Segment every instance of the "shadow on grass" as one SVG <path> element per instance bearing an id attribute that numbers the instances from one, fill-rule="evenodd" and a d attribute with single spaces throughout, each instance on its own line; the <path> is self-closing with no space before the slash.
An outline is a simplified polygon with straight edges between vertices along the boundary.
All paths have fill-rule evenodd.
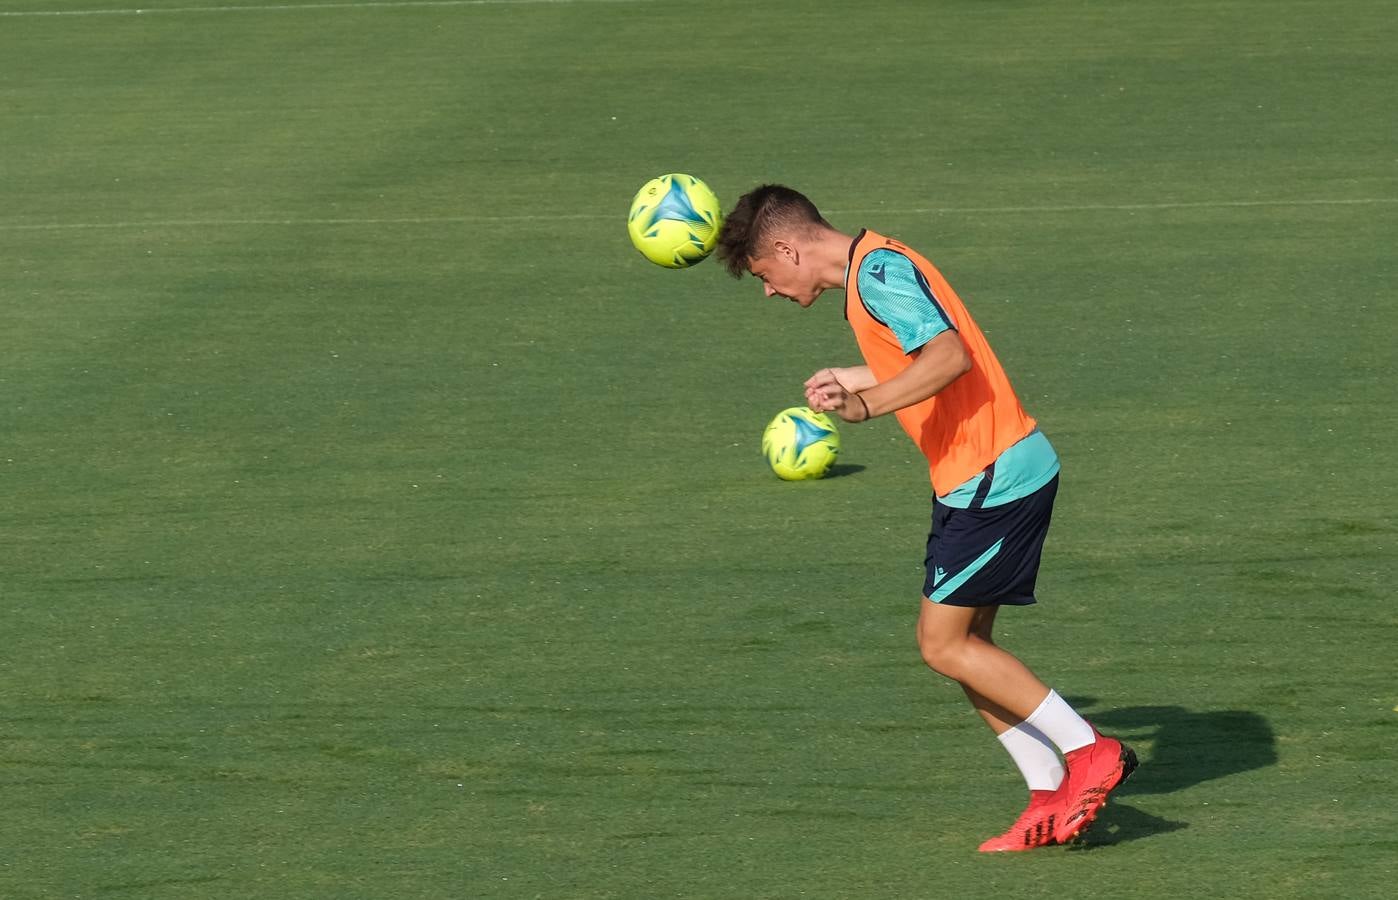
<path id="1" fill-rule="evenodd" d="M 1099 814 L 1095 823 L 1070 849 L 1074 851 L 1085 851 L 1188 828 L 1188 823 L 1169 820 L 1151 815 L 1116 800 L 1113 794 L 1113 799 Z"/>
<path id="2" fill-rule="evenodd" d="M 1080 846 L 1106 846 L 1188 827 L 1188 823 L 1161 819 L 1122 803 L 1119 798 L 1176 792 L 1208 781 L 1277 764 L 1276 737 L 1267 719 L 1256 713 L 1239 710 L 1200 711 L 1178 706 L 1144 706 L 1092 713 L 1093 698 L 1074 698 L 1070 702 L 1105 732 L 1129 742 L 1149 741 L 1153 747 L 1148 757 L 1143 755 L 1138 769 L 1114 796 Z"/>
<path id="3" fill-rule="evenodd" d="M 857 474 L 865 470 L 866 466 L 855 464 L 834 464 L 824 477 L 827 479 L 848 476 Z"/>

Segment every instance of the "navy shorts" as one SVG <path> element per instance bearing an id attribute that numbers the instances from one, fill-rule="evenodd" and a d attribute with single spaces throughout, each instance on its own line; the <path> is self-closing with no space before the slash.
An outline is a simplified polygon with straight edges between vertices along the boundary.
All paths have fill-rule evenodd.
<path id="1" fill-rule="evenodd" d="M 962 606 L 1027 605 L 1035 603 L 1034 589 L 1058 485 L 1057 476 L 1029 496 L 990 508 L 954 508 L 934 499 L 931 532 L 927 541 L 926 572 L 923 594 L 929 600 L 947 605 Z"/>

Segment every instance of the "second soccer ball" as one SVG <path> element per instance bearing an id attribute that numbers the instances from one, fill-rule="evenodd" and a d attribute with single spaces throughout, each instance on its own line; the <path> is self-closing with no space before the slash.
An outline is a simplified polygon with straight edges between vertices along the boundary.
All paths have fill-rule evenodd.
<path id="1" fill-rule="evenodd" d="M 832 419 L 824 413 L 818 413 L 805 406 L 783 409 L 767 426 L 762 437 L 762 451 L 774 473 L 781 478 L 789 481 L 821 478 L 826 475 L 834 464 L 840 449 L 840 436 Z"/>

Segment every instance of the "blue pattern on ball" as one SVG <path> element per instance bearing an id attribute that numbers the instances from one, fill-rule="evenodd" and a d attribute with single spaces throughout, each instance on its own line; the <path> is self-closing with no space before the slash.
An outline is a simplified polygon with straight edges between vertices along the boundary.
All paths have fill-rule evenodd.
<path id="1" fill-rule="evenodd" d="M 796 427 L 796 454 L 798 455 L 812 444 L 823 439 L 830 434 L 830 430 L 822 428 L 800 417 L 793 416 L 792 420 Z"/>
<path id="2" fill-rule="evenodd" d="M 695 210 L 687 194 L 677 179 L 672 179 L 667 193 L 653 209 L 648 227 L 658 221 L 669 220 L 702 224 L 708 224 L 708 220 Z"/>

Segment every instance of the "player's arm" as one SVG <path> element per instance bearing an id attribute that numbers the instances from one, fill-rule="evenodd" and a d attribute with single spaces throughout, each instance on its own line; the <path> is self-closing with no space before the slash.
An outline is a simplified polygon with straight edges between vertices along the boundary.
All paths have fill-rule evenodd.
<path id="1" fill-rule="evenodd" d="M 957 332 L 948 330 L 940 333 L 923 346 L 912 363 L 892 379 L 864 390 L 850 392 L 836 412 L 847 421 L 859 421 L 899 410 L 920 403 L 939 392 L 971 369 L 972 360 Z"/>
<path id="2" fill-rule="evenodd" d="M 929 284 L 907 256 L 885 248 L 866 255 L 857 274 L 860 298 L 871 315 L 888 328 L 912 361 L 898 375 L 879 385 L 871 376 L 856 383 L 807 382 L 807 392 L 812 408 L 837 412 L 846 421 L 857 422 L 922 402 L 953 382 L 971 368 L 971 359 L 952 322 L 938 302 Z"/>
<path id="3" fill-rule="evenodd" d="M 805 382 L 804 387 L 809 399 L 813 391 L 818 392 L 837 385 L 848 392 L 859 392 L 873 387 L 877 382 L 868 365 L 853 367 L 834 367 L 822 369 L 814 374 Z"/>
<path id="4" fill-rule="evenodd" d="M 808 406 L 819 411 L 834 411 L 845 421 L 858 422 L 914 405 L 938 393 L 970 369 L 972 361 L 956 331 L 947 330 L 940 333 L 918 350 L 912 363 L 895 377 L 883 383 L 876 383 L 871 376 L 865 381 L 854 381 L 848 386 L 837 380 L 820 378 L 824 370 L 807 383 Z"/>

